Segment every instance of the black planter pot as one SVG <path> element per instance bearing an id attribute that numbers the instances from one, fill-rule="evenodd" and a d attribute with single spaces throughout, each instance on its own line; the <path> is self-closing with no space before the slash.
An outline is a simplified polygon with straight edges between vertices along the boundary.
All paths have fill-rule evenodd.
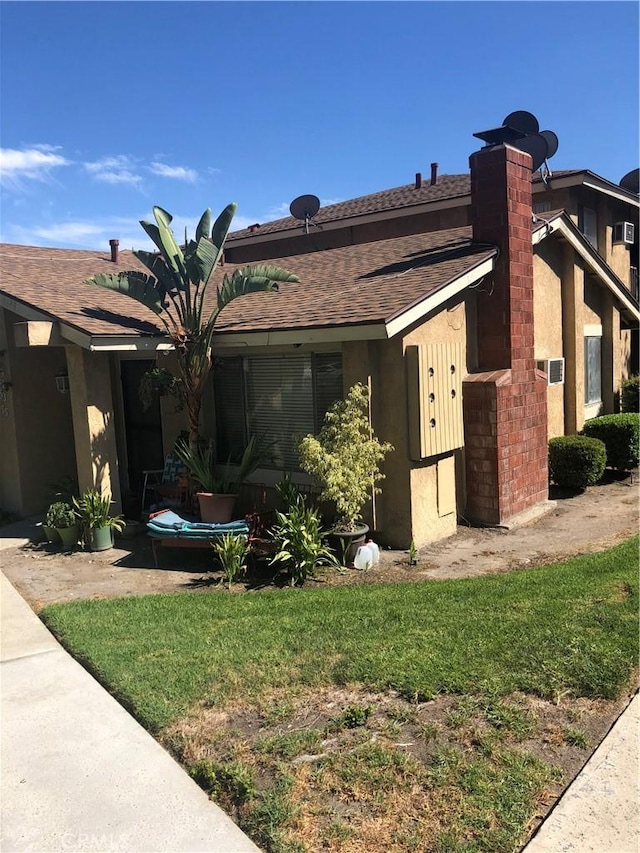
<path id="1" fill-rule="evenodd" d="M 333 548 L 339 559 L 343 560 L 345 566 L 352 566 L 358 549 L 358 548 L 365 543 L 366 535 L 369 531 L 369 526 L 363 523 L 356 526 L 353 530 L 349 531 L 335 529 L 331 531 L 330 538 Z"/>

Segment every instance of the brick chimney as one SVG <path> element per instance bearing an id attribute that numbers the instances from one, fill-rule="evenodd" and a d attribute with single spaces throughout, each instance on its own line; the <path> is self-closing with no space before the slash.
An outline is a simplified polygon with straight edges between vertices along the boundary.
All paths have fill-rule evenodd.
<path id="1" fill-rule="evenodd" d="M 467 512 L 471 519 L 497 525 L 546 500 L 548 493 L 546 384 L 536 370 L 534 356 L 532 215 L 532 161 L 530 155 L 506 144 L 484 148 L 470 156 L 473 241 L 499 246 L 500 253 L 491 282 L 477 297 L 477 338 L 478 372 L 466 377 L 463 396 L 467 476 Z"/>

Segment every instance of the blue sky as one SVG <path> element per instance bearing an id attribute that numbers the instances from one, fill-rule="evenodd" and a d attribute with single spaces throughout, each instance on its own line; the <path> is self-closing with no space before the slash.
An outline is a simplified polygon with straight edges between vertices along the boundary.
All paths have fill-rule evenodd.
<path id="1" fill-rule="evenodd" d="M 467 172 L 469 154 L 481 145 L 472 133 L 499 125 L 508 113 L 519 108 L 537 114 L 541 128 L 556 131 L 560 145 L 551 168 L 588 168 L 617 183 L 626 172 L 638 166 L 638 2 L 257 2 L 4 2 L 0 3 L 1 73 L 1 241 L 48 246 L 106 249 L 110 238 L 119 238 L 122 249 L 147 245 L 137 220 L 150 218 L 154 203 L 172 212 L 177 233 L 193 226 L 206 206 L 216 214 L 231 200 L 240 203 L 234 228 L 287 215 L 289 202 L 299 194 L 314 193 L 325 204 L 412 182 L 418 170 L 426 176 L 435 160 L 441 173 Z"/>

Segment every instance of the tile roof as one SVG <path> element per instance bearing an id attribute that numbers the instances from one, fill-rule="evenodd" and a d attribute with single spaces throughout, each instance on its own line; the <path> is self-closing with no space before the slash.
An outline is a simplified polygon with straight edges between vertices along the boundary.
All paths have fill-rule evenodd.
<path id="1" fill-rule="evenodd" d="M 313 218 L 314 224 L 321 225 L 362 215 L 381 214 L 386 212 L 470 195 L 470 174 L 466 174 L 440 175 L 435 185 L 431 185 L 429 179 L 424 179 L 420 188 L 416 189 L 415 183 L 381 191 L 345 201 L 322 207 Z M 255 230 L 251 227 L 232 232 L 227 241 L 230 246 L 237 240 L 289 231 L 300 231 L 301 221 L 289 216 L 262 224 Z M 558 177 L 580 174 L 581 170 L 562 170 L 552 173 Z M 536 173 L 533 179 L 535 184 L 541 182 L 540 174 Z"/>
<path id="2" fill-rule="evenodd" d="M 495 248 L 471 244 L 471 228 L 459 228 L 435 232 L 400 237 L 272 260 L 268 263 L 282 266 L 298 275 L 300 283 L 282 284 L 277 294 L 252 294 L 239 298 L 225 308 L 217 321 L 220 332 L 244 332 L 328 327 L 385 322 L 495 254 Z M 147 335 L 161 332 L 161 325 L 152 313 L 129 297 L 85 284 L 86 279 L 97 272 L 141 268 L 133 255 L 126 251 L 120 252 L 120 262 L 116 268 L 106 253 L 4 245 L 0 249 L 0 291 L 26 306 L 32 306 L 48 316 L 92 335 Z M 214 283 L 219 282 L 223 274 L 232 272 L 235 266 L 227 264 L 215 275 Z M 215 289 L 210 287 L 208 296 L 213 301 Z"/>

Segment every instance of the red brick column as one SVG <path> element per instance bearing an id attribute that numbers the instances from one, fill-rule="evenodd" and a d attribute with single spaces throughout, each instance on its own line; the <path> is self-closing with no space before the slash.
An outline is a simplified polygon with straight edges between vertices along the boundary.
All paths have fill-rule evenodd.
<path id="1" fill-rule="evenodd" d="M 479 372 L 468 376 L 463 385 L 463 400 L 467 478 L 467 512 L 470 518 L 489 524 L 498 524 L 546 499 L 548 491 L 546 385 L 543 376 L 536 371 L 534 356 L 531 158 L 524 152 L 502 145 L 480 151 L 471 156 L 472 218 L 474 240 L 499 246 L 500 254 L 493 276 L 492 286 L 484 287 L 477 300 L 477 340 Z"/>

